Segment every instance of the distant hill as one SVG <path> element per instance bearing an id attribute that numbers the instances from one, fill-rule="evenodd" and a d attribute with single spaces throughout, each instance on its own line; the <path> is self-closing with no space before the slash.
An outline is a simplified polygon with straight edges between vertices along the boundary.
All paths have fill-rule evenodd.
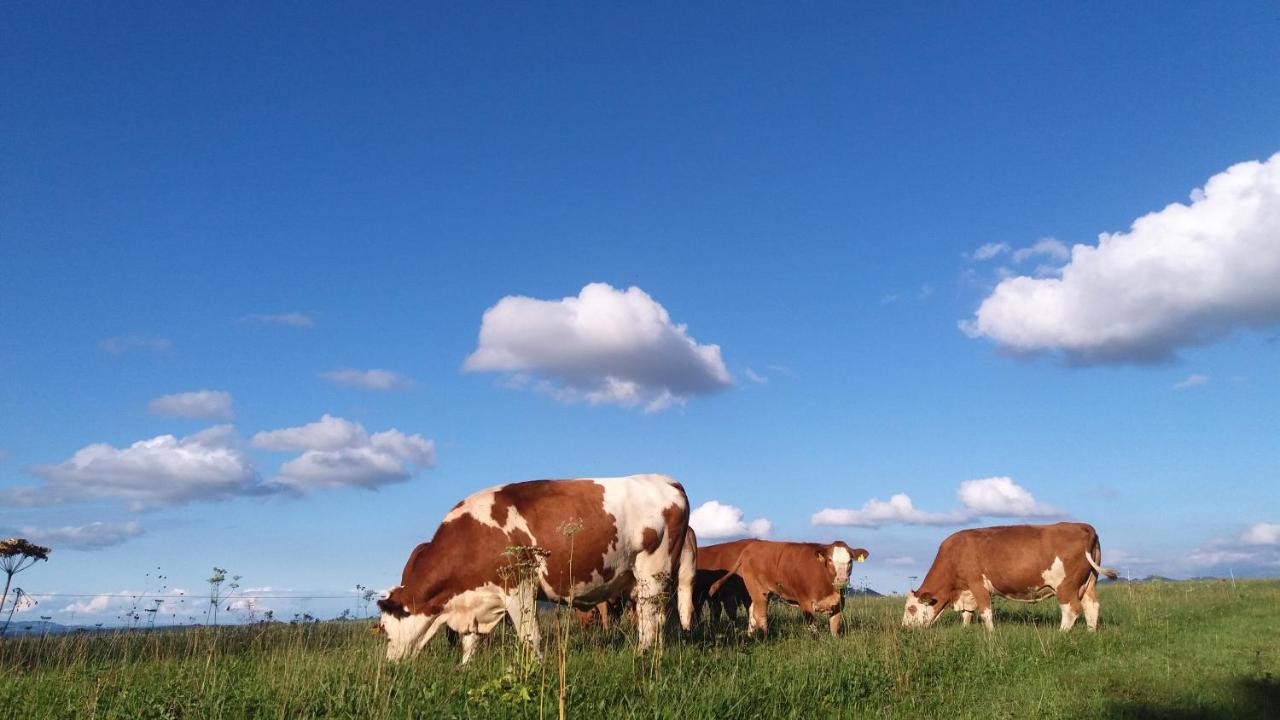
<path id="1" fill-rule="evenodd" d="M 846 591 L 846 595 L 852 597 L 884 597 L 884 595 L 868 587 L 856 588 L 850 586 Z"/>

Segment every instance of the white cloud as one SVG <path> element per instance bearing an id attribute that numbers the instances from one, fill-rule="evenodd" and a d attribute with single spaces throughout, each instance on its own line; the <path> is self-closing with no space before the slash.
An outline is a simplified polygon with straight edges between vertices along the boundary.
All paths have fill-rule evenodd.
<path id="1" fill-rule="evenodd" d="M 916 560 L 910 556 L 899 556 L 889 558 L 883 561 L 885 565 L 897 567 L 903 567 L 917 565 Z"/>
<path id="2" fill-rule="evenodd" d="M 1063 242 L 1051 237 L 1041 239 L 1029 247 L 1020 248 L 1013 252 L 1012 258 L 1015 263 L 1021 263 L 1030 258 L 1037 257 L 1044 257 L 1057 261 L 1064 261 L 1070 258 L 1071 251 Z"/>
<path id="3" fill-rule="evenodd" d="M 874 498 L 866 502 L 860 510 L 826 508 L 813 515 L 811 521 L 813 525 L 872 527 L 895 523 L 929 525 L 959 524 L 965 520 L 965 516 L 954 513 L 927 512 L 917 509 L 908 495 L 900 493 L 894 495 L 886 502 Z"/>
<path id="4" fill-rule="evenodd" d="M 961 508 L 948 512 L 932 512 L 917 509 L 908 495 L 901 493 L 893 495 L 887 502 L 872 498 L 859 509 L 838 509 L 826 508 L 811 516 L 812 524 L 822 526 L 878 527 L 891 524 L 930 525 L 953 525 L 962 524 L 984 517 L 1043 517 L 1061 514 L 1056 509 L 1036 501 L 1030 493 L 1007 477 L 1000 476 L 962 482 L 957 494 Z"/>
<path id="5" fill-rule="evenodd" d="M 161 337 L 142 335 L 111 336 L 102 340 L 98 344 L 99 349 L 112 355 L 121 356 L 133 350 L 143 350 L 155 352 L 161 352 L 169 350 L 172 346 L 171 340 Z"/>
<path id="6" fill-rule="evenodd" d="M 744 375 L 749 380 L 754 383 L 763 385 L 768 383 L 769 378 L 756 372 L 752 368 L 748 367 L 744 369 Z"/>
<path id="7" fill-rule="evenodd" d="M 161 505 L 182 504 L 197 500 L 215 500 L 254 492 L 258 477 L 250 461 L 236 445 L 234 430 L 227 425 L 213 427 L 181 439 L 171 435 L 163 435 L 119 449 L 105 443 L 90 445 L 79 450 L 68 460 L 60 464 L 35 466 L 31 471 L 45 481 L 45 485 L 15 487 L 5 495 L 14 504 L 42 504 L 103 499 L 127 500 L 135 510 Z"/>
<path id="8" fill-rule="evenodd" d="M 56 528 L 45 528 L 25 527 L 19 528 L 16 534 L 27 538 L 37 543 L 52 546 L 55 550 L 63 547 L 82 550 L 90 550 L 103 548 L 119 544 L 142 534 L 142 527 L 136 522 L 117 524 L 95 522 L 82 526 L 67 526 Z"/>
<path id="9" fill-rule="evenodd" d="M 1057 515 L 1058 511 L 1050 506 L 1037 502 L 1026 489 L 1016 484 L 1006 475 L 962 482 L 957 494 L 965 512 L 973 517 L 987 516 L 996 517 L 1032 517 Z"/>
<path id="10" fill-rule="evenodd" d="M 1176 390 L 1181 390 L 1206 384 L 1210 380 L 1209 376 L 1202 374 L 1191 374 L 1186 377 L 1172 386 Z"/>
<path id="11" fill-rule="evenodd" d="M 1240 542 L 1247 545 L 1280 545 L 1280 524 L 1274 523 L 1256 523 L 1241 534 Z"/>
<path id="12" fill-rule="evenodd" d="M 1202 190 L 1193 191 L 1190 205 L 1177 203 L 1137 219 L 1127 233 L 1100 234 L 1098 246 L 1075 245 L 1060 277 L 1011 277 L 1000 282 L 961 329 L 972 337 L 987 337 L 1006 350 L 1021 353 L 1059 352 L 1072 362 L 1084 364 L 1163 361 L 1173 357 L 1182 348 L 1209 343 L 1241 328 L 1259 328 L 1280 323 L 1280 182 L 1280 152 L 1264 162 L 1242 162 L 1210 178 Z"/>
<path id="13" fill-rule="evenodd" d="M 232 396 L 224 391 L 201 390 L 167 395 L 155 398 L 148 403 L 148 411 L 156 415 L 193 418 L 211 420 L 228 420 L 234 417 Z"/>
<path id="14" fill-rule="evenodd" d="M 761 517 L 746 523 L 743 511 L 737 507 L 710 500 L 690 512 L 690 524 L 701 539 L 713 539 L 733 537 L 765 537 L 772 531 L 772 522 Z"/>
<path id="15" fill-rule="evenodd" d="M 969 255 L 970 259 L 981 262 L 992 259 L 1002 254 L 1010 251 L 1010 246 L 1006 243 L 1002 242 L 1000 243 L 986 243 L 978 248 Z"/>
<path id="16" fill-rule="evenodd" d="M 310 315 L 299 312 L 290 312 L 277 314 L 251 314 L 242 318 L 242 322 L 264 325 L 274 325 L 303 328 L 309 328 L 314 326 L 314 320 Z"/>
<path id="17" fill-rule="evenodd" d="M 35 466 L 31 471 L 45 481 L 43 485 L 15 487 L 0 493 L 0 504 L 33 505 L 113 499 L 126 501 L 134 511 L 193 502 L 351 486 L 371 488 L 408 479 L 415 470 L 434 466 L 434 442 L 416 434 L 408 435 L 394 429 L 370 435 L 360 424 L 327 415 L 316 423 L 255 434 L 253 447 L 278 451 L 301 451 L 300 455 L 282 464 L 277 476 L 265 482 L 243 450 L 232 426 L 218 425 L 182 439 L 167 434 L 120 449 L 104 444 L 87 445 L 62 464 Z"/>
<path id="18" fill-rule="evenodd" d="M 303 426 L 257 433 L 252 440 L 253 447 L 278 451 L 303 451 L 301 455 L 284 463 L 271 483 L 284 488 L 305 492 L 325 488 L 356 486 L 372 489 L 387 484 L 408 480 L 414 470 L 434 466 L 434 442 L 417 434 L 407 435 L 394 429 L 370 435 L 360 424 L 325 414 L 319 421 Z"/>
<path id="19" fill-rule="evenodd" d="M 585 286 L 578 296 L 551 301 L 519 296 L 506 296 L 484 313 L 477 349 L 463 362 L 465 372 L 502 372 L 537 380 L 531 386 L 562 401 L 638 406 L 654 412 L 697 395 L 713 393 L 731 385 L 733 381 L 724 364 L 717 345 L 699 344 L 687 334 L 685 325 L 673 323 L 664 307 L 638 287 L 620 291 L 603 282 Z"/>
<path id="20" fill-rule="evenodd" d="M 321 377 L 337 385 L 368 390 L 387 391 L 407 388 L 413 385 L 412 380 L 391 370 L 379 369 L 359 370 L 348 368 L 342 368 L 322 373 Z"/>

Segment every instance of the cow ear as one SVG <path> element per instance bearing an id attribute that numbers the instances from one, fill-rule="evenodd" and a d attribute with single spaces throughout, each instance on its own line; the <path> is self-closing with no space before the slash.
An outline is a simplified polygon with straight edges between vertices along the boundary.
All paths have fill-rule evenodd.
<path id="1" fill-rule="evenodd" d="M 380 610 L 384 613 L 389 614 L 397 618 L 404 618 L 409 614 L 402 603 L 390 598 L 378 599 L 377 604 Z"/>
<path id="2" fill-rule="evenodd" d="M 917 593 L 916 597 L 918 602 L 931 606 L 937 603 L 937 599 L 930 594 L 925 592 Z"/>

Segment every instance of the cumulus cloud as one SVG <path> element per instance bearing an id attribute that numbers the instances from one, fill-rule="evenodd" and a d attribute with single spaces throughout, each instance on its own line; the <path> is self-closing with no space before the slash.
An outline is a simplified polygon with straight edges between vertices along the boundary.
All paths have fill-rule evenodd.
<path id="1" fill-rule="evenodd" d="M 383 369 L 360 370 L 348 368 L 342 368 L 322 373 L 321 377 L 336 385 L 356 388 L 366 390 L 386 391 L 409 388 L 413 383 L 411 379 L 392 371 Z"/>
<path id="2" fill-rule="evenodd" d="M 733 381 L 723 362 L 718 345 L 696 343 L 683 324 L 673 324 L 666 309 L 637 286 L 621 291 L 603 282 L 585 286 L 578 296 L 551 301 L 519 296 L 506 296 L 484 313 L 477 349 L 464 361 L 464 371 L 508 373 L 514 387 L 532 387 L 562 401 L 638 406 L 654 412 L 694 396 L 713 393 L 731 385 Z"/>
<path id="3" fill-rule="evenodd" d="M 314 326 L 314 320 L 310 315 L 300 312 L 290 312 L 275 314 L 251 314 L 241 318 L 242 322 L 261 325 L 272 325 L 302 328 L 309 328 Z"/>
<path id="4" fill-rule="evenodd" d="M 1263 328 L 1280 322 L 1280 222 L 1280 152 L 1267 160 L 1240 163 L 1210 178 L 1203 189 L 1192 191 L 1190 204 L 1175 203 L 1135 220 L 1128 232 L 1100 234 L 1098 245 L 1074 245 L 1068 262 L 1056 277 L 1011 276 L 1000 282 L 961 329 L 971 337 L 988 337 L 1003 349 L 1017 353 L 1060 353 L 1072 363 L 1091 364 L 1164 361 L 1173 358 L 1180 349 L 1210 343 L 1240 328 Z"/>
<path id="5" fill-rule="evenodd" d="M 1031 258 L 1042 257 L 1055 261 L 1066 261 L 1070 256 L 1071 250 L 1063 243 L 1055 238 L 1049 237 L 1038 240 L 1033 246 L 1016 249 L 1012 254 L 1012 258 L 1015 263 L 1021 263 Z"/>
<path id="6" fill-rule="evenodd" d="M 887 501 L 871 499 L 859 509 L 838 509 L 826 508 L 811 516 L 812 524 L 822 526 L 878 527 L 891 524 L 930 525 L 955 525 L 967 523 L 982 517 L 1043 517 L 1059 515 L 1059 511 L 1035 500 L 1030 493 L 1007 477 L 999 476 L 962 482 L 956 495 L 961 507 L 948 512 L 934 512 L 917 509 L 908 495 L 901 493 L 894 495 Z"/>
<path id="7" fill-rule="evenodd" d="M 264 481 L 243 448 L 231 425 L 219 425 L 181 439 L 166 434 L 119 449 L 104 443 L 87 446 L 61 464 L 35 466 L 31 472 L 45 481 L 43 485 L 15 487 L 0 493 L 0 503 L 15 505 L 42 505 L 99 500 L 123 500 L 135 511 L 205 501 L 353 486 L 371 488 L 408 479 L 414 471 L 434 466 L 434 442 L 415 434 L 406 434 L 394 429 L 370 434 L 359 424 L 325 414 L 318 422 L 303 426 L 257 433 L 252 440 L 253 448 L 302 454 L 283 463 L 274 478 Z M 105 537 L 106 526 L 96 530 Z"/>
<path id="8" fill-rule="evenodd" d="M 135 509 L 186 503 L 197 500 L 216 500 L 253 492 L 258 484 L 258 476 L 250 461 L 239 448 L 232 427 L 223 424 L 180 439 L 172 435 L 163 435 L 120 448 L 105 444 L 93 444 L 79 450 L 68 460 L 60 464 L 35 466 L 31 471 L 46 482 L 41 486 L 24 486 L 13 488 L 3 498 L 12 503 L 29 505 L 107 499 L 125 500 Z"/>
<path id="9" fill-rule="evenodd" d="M 234 417 L 232 396 L 224 391 L 200 390 L 196 391 L 166 395 L 155 398 L 148 403 L 148 411 L 155 415 L 213 420 L 228 420 Z"/>
<path id="10" fill-rule="evenodd" d="M 37 543 L 50 546 L 56 549 L 67 548 L 82 550 L 94 550 L 119 544 L 142 534 L 143 530 L 139 523 L 135 522 L 116 524 L 95 522 L 82 526 L 68 526 L 53 528 L 22 527 L 17 530 L 16 534 Z"/>
<path id="11" fill-rule="evenodd" d="M 162 352 L 171 349 L 172 345 L 171 341 L 166 338 L 146 335 L 126 335 L 105 338 L 98 343 L 99 349 L 112 355 L 119 356 L 135 350 L 142 350 L 156 352 Z"/>
<path id="12" fill-rule="evenodd" d="M 252 440 L 253 447 L 276 451 L 302 451 L 301 455 L 283 464 L 271 484 L 302 492 L 342 486 L 358 486 L 372 489 L 386 484 L 407 481 L 414 470 L 428 468 L 434 465 L 434 442 L 417 434 L 407 435 L 395 429 L 370 435 L 361 424 L 325 414 L 319 421 L 303 426 L 257 433 Z"/>
<path id="13" fill-rule="evenodd" d="M 1203 385 L 1209 382 L 1209 376 L 1202 374 L 1197 374 L 1193 373 L 1173 385 L 1173 389 L 1177 390 L 1181 390 Z"/>
<path id="14" fill-rule="evenodd" d="M 715 500 L 709 500 L 693 510 L 690 514 L 690 524 L 701 539 L 715 539 L 733 537 L 765 537 L 772 531 L 772 524 L 768 519 L 760 518 L 747 522 L 741 509 L 735 506 L 723 504 Z"/>
<path id="15" fill-rule="evenodd" d="M 1280 545 L 1280 523 L 1257 523 L 1243 532 L 1240 537 L 1240 542 L 1246 545 Z"/>

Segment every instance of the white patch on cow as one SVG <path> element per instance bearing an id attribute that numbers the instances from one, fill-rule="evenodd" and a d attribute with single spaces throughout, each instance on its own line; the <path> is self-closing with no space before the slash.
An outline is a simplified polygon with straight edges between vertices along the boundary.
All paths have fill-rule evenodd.
<path id="1" fill-rule="evenodd" d="M 999 595 L 1000 593 L 990 581 L 984 573 L 982 576 L 982 580 L 984 588 L 990 593 Z"/>
<path id="2" fill-rule="evenodd" d="M 851 567 L 853 560 L 852 555 L 848 549 L 838 545 L 831 550 L 831 558 L 835 571 L 835 585 L 842 585 L 848 582 Z"/>
<path id="3" fill-rule="evenodd" d="M 916 595 L 913 591 L 907 597 L 902 623 L 902 627 L 929 626 L 937 615 L 937 604 L 931 606 L 919 601 Z"/>
<path id="4" fill-rule="evenodd" d="M 445 605 L 441 616 L 452 630 L 461 634 L 472 633 L 487 634 L 506 616 L 509 593 L 501 587 L 491 583 L 487 583 L 481 587 L 456 594 Z"/>
<path id="5" fill-rule="evenodd" d="M 1042 572 L 1042 577 L 1044 581 L 1044 585 L 1051 588 L 1056 591 L 1065 578 L 1066 575 L 1064 565 L 1060 557 L 1055 557 L 1053 563 L 1049 568 Z"/>
<path id="6" fill-rule="evenodd" d="M 980 616 L 987 630 L 990 631 L 994 630 L 994 626 L 993 611 L 991 607 L 988 607 L 980 612 Z"/>
<path id="7" fill-rule="evenodd" d="M 411 614 L 401 619 L 387 613 L 383 613 L 381 619 L 381 627 L 388 641 L 387 656 L 388 661 L 397 661 L 415 654 L 430 640 L 440 622 L 439 618 L 421 614 Z"/>
<path id="8" fill-rule="evenodd" d="M 959 612 L 971 612 L 977 609 L 977 605 L 976 598 L 970 590 L 962 590 L 957 599 L 953 604 L 953 609 Z"/>
<path id="9" fill-rule="evenodd" d="M 1086 624 L 1089 631 L 1096 631 L 1098 624 L 1098 620 L 1100 605 L 1093 593 L 1091 589 L 1086 591 L 1081 600 L 1086 620 Z"/>

